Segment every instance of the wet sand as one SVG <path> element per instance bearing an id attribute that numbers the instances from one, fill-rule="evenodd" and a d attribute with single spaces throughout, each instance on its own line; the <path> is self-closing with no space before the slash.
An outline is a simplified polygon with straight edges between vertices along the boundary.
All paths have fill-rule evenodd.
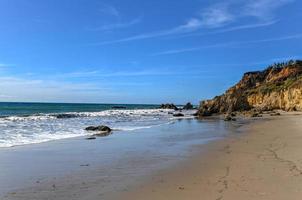
<path id="1" fill-rule="evenodd" d="M 192 200 L 196 199 L 211 200 L 234 200 L 238 199 L 277 200 L 300 200 L 302 195 L 302 115 L 297 112 L 274 117 L 266 117 L 246 123 L 246 121 L 226 122 L 219 120 L 208 121 L 186 120 L 154 129 L 134 132 L 130 134 L 117 135 L 89 143 L 82 138 L 38 145 L 34 147 L 28 147 L 28 153 L 33 156 L 27 158 L 34 164 L 25 166 L 27 170 L 35 165 L 38 170 L 36 177 L 34 172 L 29 172 L 32 182 L 27 185 L 23 182 L 17 188 L 6 193 L 0 199 L 9 200 L 42 200 L 46 199 L 67 200 L 93 200 L 97 199 L 112 200 L 122 199 L 127 200 L 152 200 L 165 200 L 169 199 L 178 200 Z M 40 162 L 35 164 L 37 155 L 32 152 L 37 152 L 42 157 L 48 155 L 48 168 L 41 170 L 44 165 Z M 1 176 L 1 185 L 7 185 L 3 180 L 14 177 L 13 170 L 9 174 Z M 21 172 L 17 175 L 28 172 L 19 165 L 15 168 Z M 16 151 L 23 156 L 24 148 L 20 148 L 20 152 L 15 149 L 9 151 Z M 4 152 L 0 152 L 0 159 L 5 161 L 2 156 Z M 11 164 L 21 164 L 14 160 Z M 11 153 L 12 157 L 16 156 L 16 152 Z M 118 147 L 112 149 L 113 144 Z M 61 164 L 54 165 L 57 161 Z M 71 154 L 73 148 L 75 152 Z M 7 158 L 7 167 L 9 163 Z"/>
<path id="2" fill-rule="evenodd" d="M 108 199 L 113 195 L 135 188 L 137 184 L 145 182 L 154 174 L 159 170 L 172 168 L 187 159 L 192 158 L 192 148 L 195 146 L 202 146 L 210 141 L 225 137 L 227 135 L 236 134 L 236 130 L 245 122 L 226 123 L 222 120 L 213 119 L 207 120 L 184 119 L 175 121 L 171 124 L 167 124 L 153 127 L 149 129 L 142 129 L 134 131 L 116 131 L 108 137 L 101 137 L 94 140 L 87 140 L 82 137 L 55 141 L 51 142 L 0 149 L 0 199 L 42 200 L 47 199 L 95 199 L 97 198 Z"/>
<path id="3" fill-rule="evenodd" d="M 194 157 L 191 161 L 178 166 L 171 170 L 165 170 L 152 177 L 149 182 L 141 185 L 131 191 L 115 197 L 114 199 L 133 200 L 139 199 L 150 200 L 165 200 L 169 199 L 178 200 L 193 200 L 197 199 L 208 200 L 301 200 L 302 194 L 302 116 L 295 114 L 288 114 L 278 117 L 269 117 L 269 120 L 264 120 L 253 123 L 247 127 L 246 133 L 238 138 L 229 137 L 223 140 L 216 142 L 207 145 L 207 150 Z"/>

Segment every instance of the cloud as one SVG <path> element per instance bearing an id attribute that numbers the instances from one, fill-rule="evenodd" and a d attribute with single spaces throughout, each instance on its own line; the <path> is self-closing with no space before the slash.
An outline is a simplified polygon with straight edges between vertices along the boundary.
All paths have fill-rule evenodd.
<path id="1" fill-rule="evenodd" d="M 275 16 L 275 11 L 280 8 L 286 5 L 287 4 L 294 2 L 294 0 L 251 0 L 243 7 L 242 11 L 243 10 L 242 14 L 245 15 L 255 17 L 261 20 L 270 20 L 274 18 Z"/>
<path id="2" fill-rule="evenodd" d="M 203 27 L 211 28 L 215 28 L 223 26 L 233 21 L 235 17 L 234 15 L 230 13 L 228 4 L 219 4 L 212 7 L 205 9 L 201 12 L 201 18 L 200 23 L 201 23 Z"/>
<path id="3" fill-rule="evenodd" d="M 118 9 L 111 5 L 105 4 L 103 4 L 101 8 L 100 7 L 99 11 L 104 14 L 109 15 L 116 17 L 120 17 L 120 11 L 119 13 Z"/>
<path id="4" fill-rule="evenodd" d="M 218 30 L 208 32 L 204 33 L 196 32 L 198 33 L 191 33 L 178 36 L 174 37 L 177 38 L 182 38 L 195 36 L 199 36 L 210 35 L 224 33 L 236 31 L 241 30 L 252 29 L 265 27 L 270 26 L 275 24 L 280 21 L 275 20 L 273 21 L 269 21 L 261 23 L 255 23 L 242 25 L 234 26 L 227 28 L 222 28 Z"/>
<path id="5" fill-rule="evenodd" d="M 152 56 L 165 55 L 173 54 L 177 54 L 187 52 L 197 51 L 203 49 L 215 48 L 224 47 L 235 47 L 239 45 L 255 44 L 262 43 L 280 41 L 297 39 L 301 39 L 302 38 L 302 34 L 296 34 L 294 35 L 289 35 L 280 37 L 263 39 L 259 40 L 244 41 L 238 42 L 231 42 L 214 44 L 210 45 L 206 45 L 197 47 L 188 48 L 176 49 L 164 51 L 152 54 Z"/>
<path id="6" fill-rule="evenodd" d="M 120 39 L 117 40 L 107 41 L 96 43 L 90 44 L 95 46 L 102 45 L 111 44 L 124 42 L 138 40 L 154 38 L 165 36 L 167 36 L 177 34 L 188 33 L 196 30 L 200 28 L 201 28 L 202 23 L 201 25 L 200 20 L 194 18 L 190 19 L 185 23 L 181 25 L 170 29 L 164 30 L 148 33 L 140 34 L 133 36 Z"/>
<path id="7" fill-rule="evenodd" d="M 169 29 L 146 33 L 136 35 L 119 39 L 94 43 L 91 45 L 103 45 L 119 43 L 139 40 L 155 38 L 167 36 L 172 36 L 187 37 L 191 36 L 215 34 L 221 33 L 255 28 L 269 26 L 275 24 L 278 20 L 275 19 L 275 14 L 276 10 L 290 3 L 294 2 L 294 0 L 249 0 L 245 1 L 225 1 L 227 2 L 212 5 L 202 10 L 199 14 L 192 18 L 191 18 L 185 23 L 176 27 Z M 251 18 L 257 21 L 257 23 L 245 24 L 240 24 L 241 20 L 247 18 Z M 201 29 L 205 30 L 210 29 L 215 29 L 215 32 L 205 32 L 201 33 L 196 31 L 201 30 Z M 237 26 L 230 27 L 222 29 L 224 27 L 237 22 Z"/>
<path id="8" fill-rule="evenodd" d="M 89 78 L 95 77 L 93 78 L 99 77 L 97 78 L 117 77 L 127 77 L 146 76 L 163 76 L 172 75 L 183 74 L 183 72 L 177 72 L 166 69 L 157 70 L 155 69 L 148 69 L 150 70 L 146 70 L 126 71 L 114 71 L 116 72 L 110 71 L 85 71 L 81 72 L 77 71 L 78 72 L 73 72 L 67 73 L 60 75 L 60 77 L 69 78 L 84 78 L 91 77 Z"/>
<path id="9" fill-rule="evenodd" d="M 95 28 L 90 29 L 88 30 L 95 31 L 107 31 L 116 29 L 120 29 L 129 27 L 137 24 L 141 22 L 143 18 L 139 17 L 137 18 L 136 18 L 128 22 L 114 23 L 108 24 Z"/>

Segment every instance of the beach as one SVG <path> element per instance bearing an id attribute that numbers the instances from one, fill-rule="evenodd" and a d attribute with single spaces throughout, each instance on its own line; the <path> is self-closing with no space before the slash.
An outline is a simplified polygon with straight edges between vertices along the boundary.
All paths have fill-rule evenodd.
<path id="1" fill-rule="evenodd" d="M 191 161 L 179 166 L 172 170 L 164 171 L 152 177 L 150 182 L 141 186 L 133 191 L 125 194 L 120 199 L 178 199 L 185 200 L 189 199 L 222 200 L 245 199 L 282 200 L 286 199 L 295 200 L 301 199 L 302 193 L 302 148 L 301 144 L 302 138 L 302 116 L 293 113 L 280 117 L 270 117 L 266 120 L 261 120 L 247 126 L 246 133 L 239 137 L 234 138 L 230 137 L 207 145 L 207 150 L 194 157 Z"/>
<path id="2" fill-rule="evenodd" d="M 288 113 L 282 112 L 282 115 L 273 117 L 266 115 L 262 118 L 251 119 L 240 119 L 235 122 L 225 122 L 218 118 L 204 120 L 184 119 L 150 129 L 146 129 L 120 133 L 93 141 L 88 141 L 81 137 L 19 147 L 2 149 L 0 153 L 0 166 L 2 171 L 0 197 L 5 200 L 22 199 L 60 199 L 64 200 L 71 199 L 91 200 L 98 199 L 179 199 L 183 200 L 192 199 L 220 200 L 225 199 L 300 199 L 302 192 L 302 164 L 301 159 L 302 123 L 301 112 Z"/>

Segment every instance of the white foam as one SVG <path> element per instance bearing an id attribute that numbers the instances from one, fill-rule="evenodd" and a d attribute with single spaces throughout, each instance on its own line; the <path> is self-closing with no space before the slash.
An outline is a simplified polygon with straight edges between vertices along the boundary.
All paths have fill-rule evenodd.
<path id="1" fill-rule="evenodd" d="M 81 136 L 89 134 L 88 132 L 84 131 L 84 128 L 88 126 L 101 125 L 107 125 L 115 130 L 130 131 L 153 127 L 171 122 L 180 118 L 176 118 L 169 114 L 173 110 L 153 109 L 148 109 L 126 110 L 109 110 L 97 112 L 81 112 L 63 113 L 77 116 L 74 118 L 66 118 L 58 119 L 56 114 L 41 114 L 29 116 L 13 116 L 2 118 L 0 118 L 0 147 L 9 147 L 19 145 L 38 143 L 61 139 Z M 181 118 L 191 118 L 191 114 L 195 111 L 182 111 L 185 116 Z"/>

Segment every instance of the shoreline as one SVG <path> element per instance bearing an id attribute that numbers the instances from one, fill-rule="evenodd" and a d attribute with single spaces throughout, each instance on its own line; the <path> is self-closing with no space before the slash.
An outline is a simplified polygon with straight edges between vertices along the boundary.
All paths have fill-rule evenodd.
<path id="1" fill-rule="evenodd" d="M 60 200 L 75 199 L 93 200 L 97 198 L 108 199 L 147 199 L 200 199 L 201 195 L 205 199 L 238 199 L 278 199 L 278 196 L 270 197 L 271 187 L 266 188 L 267 184 L 271 185 L 275 182 L 280 183 L 276 180 L 272 181 L 267 175 L 272 175 L 269 169 L 252 171 L 264 163 L 258 160 L 266 158 L 271 169 L 279 167 L 280 163 L 274 163 L 273 152 L 269 152 L 265 146 L 273 143 L 274 135 L 270 135 L 270 129 L 276 130 L 279 137 L 290 142 L 299 142 L 291 140 L 288 135 L 283 135 L 282 131 L 292 130 L 289 126 L 295 121 L 302 122 L 300 113 L 284 113 L 279 117 L 264 117 L 250 122 L 224 122 L 220 120 L 224 126 L 231 126 L 235 125 L 235 129 L 231 128 L 230 133 L 217 140 L 194 141 L 198 135 L 192 135 L 187 146 L 183 146 L 186 142 L 184 131 L 189 132 L 191 126 L 200 126 L 196 120 L 181 120 L 174 124 L 154 129 L 159 132 L 156 137 L 162 137 L 162 134 L 183 127 L 179 132 L 184 135 L 176 135 L 177 141 L 172 135 L 163 139 L 167 140 L 171 136 L 174 140 L 164 142 L 162 148 L 167 148 L 157 155 L 151 152 L 145 155 L 136 148 L 128 151 L 134 153 L 132 157 L 127 157 L 125 162 L 118 159 L 118 166 L 113 171 L 103 172 L 102 164 L 96 154 L 86 161 L 81 158 L 77 168 L 81 165 L 82 170 L 68 173 L 58 174 L 47 180 L 39 179 L 34 185 L 15 190 L 7 194 L 4 200 L 47 199 L 56 199 Z M 57 153 L 67 149 L 66 145 L 71 146 L 77 144 L 79 149 L 87 151 L 92 145 L 77 138 L 53 143 L 51 149 L 59 147 Z M 122 137 L 121 141 L 131 138 L 149 136 L 138 131 L 134 134 L 123 134 L 103 139 L 109 141 Z M 257 188 L 253 187 L 252 183 L 257 185 L 259 180 L 265 180 L 265 184 L 261 185 L 264 190 L 259 192 Z M 275 172 L 274 176 L 279 176 L 279 172 L 286 173 L 288 169 L 286 162 L 281 171 Z M 183 147 L 173 146 L 175 141 L 179 142 Z M 302 149 L 293 149 L 293 153 L 298 152 L 302 153 Z M 211 122 L 218 123 L 217 119 L 207 119 Z M 77 158 L 70 157 L 71 161 L 76 162 Z M 214 124 L 216 128 L 210 131 L 218 130 L 218 124 Z M 300 184 L 293 184 L 297 190 L 302 188 L 297 188 Z M 168 151 L 169 156 L 163 155 L 164 151 Z M 301 131 L 301 125 L 297 124 L 297 129 Z M 253 191 L 256 195 L 250 195 L 248 191 Z M 299 199 L 297 195 L 288 199 Z M 145 132 L 154 134 L 153 129 Z M 172 144 L 172 149 L 165 146 Z M 45 148 L 43 144 L 35 145 Z M 292 131 L 298 137 L 296 130 Z M 277 189 L 282 192 L 282 187 Z M 101 147 L 97 146 L 93 151 Z M 157 168 L 154 163 L 158 164 Z M 177 151 L 172 153 L 169 151 Z"/>
<path id="2" fill-rule="evenodd" d="M 149 181 L 130 191 L 116 196 L 112 199 L 136 200 L 140 199 L 149 200 L 153 199 L 162 200 L 166 199 L 185 200 L 197 199 L 212 200 L 232 200 L 236 199 L 275 200 L 285 200 L 283 199 L 297 200 L 301 199 L 302 193 L 302 162 L 301 160 L 302 148 L 301 144 L 302 140 L 302 118 L 301 113 L 286 113 L 285 115 L 277 117 L 267 117 L 254 123 L 248 124 L 244 133 L 237 137 L 227 137 L 221 140 L 211 142 L 207 144 L 205 149 L 195 152 L 190 162 L 180 164 L 172 169 L 164 170 L 153 176 Z"/>
<path id="3" fill-rule="evenodd" d="M 142 177 L 146 177 L 160 169 L 172 167 L 181 161 L 189 155 L 191 146 L 197 144 L 204 144 L 211 140 L 223 137 L 227 134 L 232 132 L 237 127 L 233 126 L 224 127 L 224 122 L 220 120 L 213 120 L 201 121 L 193 119 L 180 119 L 172 123 L 147 129 L 120 132 L 106 137 L 97 138 L 96 140 L 87 140 L 83 137 L 58 140 L 49 142 L 3 149 L 0 150 L 0 195 L 1 199 L 67 199 L 79 195 L 87 195 L 93 193 L 93 189 L 108 196 L 112 193 L 123 190 L 133 184 L 140 181 Z M 215 127 L 220 127 L 219 131 L 214 134 Z"/>
<path id="4" fill-rule="evenodd" d="M 29 115 L 14 115 L 3 117 L 0 116 L 0 127 L 2 131 L 0 135 L 0 148 L 12 147 L 26 145 L 37 144 L 45 142 L 91 135 L 95 133 L 86 131 L 85 128 L 91 126 L 106 125 L 116 132 L 121 131 L 135 130 L 148 128 L 172 122 L 179 118 L 172 115 L 175 111 L 171 112 L 170 110 L 157 109 L 147 108 L 111 109 L 101 110 L 97 112 L 82 111 L 76 112 L 54 113 L 44 113 Z M 183 112 L 184 116 L 180 118 L 193 118 L 192 114 L 197 110 L 184 110 Z"/>

